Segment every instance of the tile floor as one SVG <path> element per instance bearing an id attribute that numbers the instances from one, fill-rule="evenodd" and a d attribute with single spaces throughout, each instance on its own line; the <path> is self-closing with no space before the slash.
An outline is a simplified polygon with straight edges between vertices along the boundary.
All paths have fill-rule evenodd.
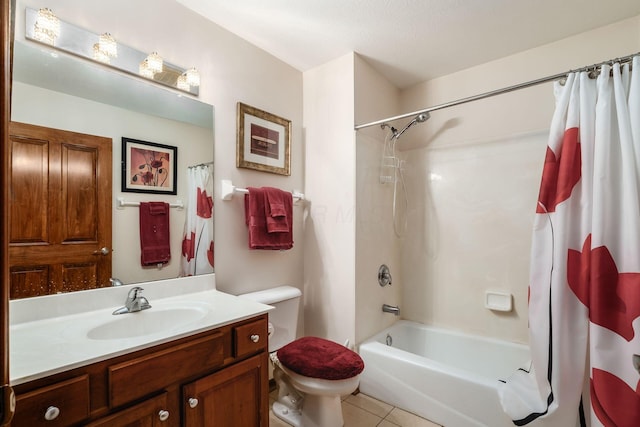
<path id="1" fill-rule="evenodd" d="M 354 395 L 350 395 L 344 399 L 342 404 L 344 423 L 344 427 L 442 427 L 432 422 L 361 393 Z M 292 427 L 277 418 L 271 411 L 269 427 Z M 270 396 L 272 398 L 277 396 L 276 392 L 272 392 Z"/>

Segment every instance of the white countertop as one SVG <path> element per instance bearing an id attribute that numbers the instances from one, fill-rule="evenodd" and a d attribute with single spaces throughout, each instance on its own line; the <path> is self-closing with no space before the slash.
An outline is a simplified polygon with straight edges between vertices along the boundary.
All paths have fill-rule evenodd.
<path id="1" fill-rule="evenodd" d="M 272 307 L 218 291 L 214 289 L 201 290 L 202 286 L 191 286 L 188 293 L 174 294 L 152 284 L 141 284 L 152 308 L 135 313 L 112 315 L 113 310 L 122 306 L 129 289 L 135 285 L 84 292 L 83 298 L 90 298 L 94 303 L 89 305 L 93 309 L 86 311 L 77 310 L 78 295 L 74 295 L 74 309 L 68 310 L 63 314 L 50 317 L 43 316 L 40 307 L 50 307 L 52 300 L 34 300 L 32 305 L 27 301 L 15 304 L 10 330 L 10 383 L 15 385 L 107 359 L 209 330 L 268 312 Z M 109 322 L 136 321 L 143 318 L 134 316 L 156 315 L 161 311 L 181 307 L 197 308 L 195 317 L 155 332 L 115 339 L 92 339 L 90 332 L 108 322 L 107 331 L 115 324 Z M 115 292 L 121 303 L 114 305 L 110 302 Z M 95 299 L 101 300 L 103 305 L 111 303 L 108 307 L 96 307 Z M 24 310 L 34 310 L 30 317 Z M 61 296 L 55 296 L 59 297 L 55 305 L 59 305 Z M 65 311 L 57 307 L 54 312 Z"/>

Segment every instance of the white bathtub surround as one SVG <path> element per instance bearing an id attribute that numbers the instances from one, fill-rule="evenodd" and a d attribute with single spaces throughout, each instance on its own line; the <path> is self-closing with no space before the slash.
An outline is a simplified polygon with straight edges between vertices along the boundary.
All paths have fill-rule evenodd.
<path id="1" fill-rule="evenodd" d="M 11 318 L 10 327 L 10 381 L 15 385 L 138 350 L 167 342 L 268 312 L 272 307 L 224 293 L 216 290 L 214 274 L 198 276 L 122 286 L 10 301 Z M 156 316 L 161 311 L 177 313 L 174 324 L 170 321 L 163 328 L 155 328 L 149 333 L 121 330 L 119 323 L 148 316 Z M 152 307 L 140 312 L 115 315 L 111 313 L 123 305 L 129 290 L 135 286 L 141 286 Z M 109 332 L 124 334 L 122 338 L 108 339 Z M 160 316 L 157 321 L 166 321 L 165 317 Z M 189 319 L 182 317 L 188 313 Z"/>
<path id="2" fill-rule="evenodd" d="M 500 138 L 429 144 L 424 149 L 408 152 L 407 180 L 413 206 L 410 221 L 412 232 L 403 240 L 401 273 L 404 280 L 404 293 L 400 302 L 404 319 L 521 343 L 527 343 L 527 324 L 526 320 L 528 271 L 532 225 L 547 132 L 534 132 Z M 496 313 L 486 309 L 486 290 L 513 294 L 512 311 Z M 431 120 L 425 127 L 432 126 Z"/>
<path id="3" fill-rule="evenodd" d="M 402 320 L 359 345 L 359 352 L 365 363 L 365 369 L 361 376 L 360 389 L 363 393 L 424 417 L 447 427 L 511 427 L 513 422 L 504 414 L 497 393 L 498 380 L 507 378 L 513 371 L 526 364 L 529 357 L 528 348 L 523 345 L 436 328 L 408 321 Z"/>

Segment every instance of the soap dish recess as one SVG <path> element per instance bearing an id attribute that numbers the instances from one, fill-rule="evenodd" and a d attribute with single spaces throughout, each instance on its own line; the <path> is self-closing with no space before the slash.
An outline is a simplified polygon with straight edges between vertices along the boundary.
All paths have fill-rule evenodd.
<path id="1" fill-rule="evenodd" d="M 495 311 L 508 312 L 513 309 L 513 299 L 510 293 L 491 291 L 485 291 L 485 307 L 491 310 Z"/>

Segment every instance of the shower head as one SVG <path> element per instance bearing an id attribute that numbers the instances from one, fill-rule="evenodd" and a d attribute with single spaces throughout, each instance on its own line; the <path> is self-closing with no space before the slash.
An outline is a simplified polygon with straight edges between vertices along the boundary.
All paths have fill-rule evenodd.
<path id="1" fill-rule="evenodd" d="M 414 117 L 411 122 L 408 123 L 402 130 L 398 132 L 394 132 L 394 136 L 396 139 L 400 137 L 406 130 L 414 124 L 417 123 L 422 123 L 429 119 L 431 117 L 430 116 L 429 112 L 422 112 Z"/>

